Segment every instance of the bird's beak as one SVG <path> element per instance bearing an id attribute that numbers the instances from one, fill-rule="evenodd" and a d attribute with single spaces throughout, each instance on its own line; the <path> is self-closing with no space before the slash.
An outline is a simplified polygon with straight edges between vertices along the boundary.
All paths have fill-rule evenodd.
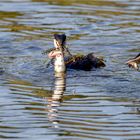
<path id="1" fill-rule="evenodd" d="M 54 45 L 56 49 L 59 49 L 61 47 L 61 43 L 60 45 L 59 43 L 55 38 L 54 41 Z"/>

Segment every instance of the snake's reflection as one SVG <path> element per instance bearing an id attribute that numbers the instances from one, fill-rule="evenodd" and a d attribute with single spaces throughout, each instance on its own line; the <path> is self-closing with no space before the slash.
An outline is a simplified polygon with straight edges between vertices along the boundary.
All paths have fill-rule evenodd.
<path id="1" fill-rule="evenodd" d="M 66 77 L 65 73 L 55 73 L 55 78 L 54 91 L 52 95 L 53 96 L 49 98 L 48 101 L 48 118 L 50 122 L 52 122 L 53 125 L 54 123 L 54 127 L 58 127 L 58 121 L 59 123 L 58 117 L 58 113 L 59 107 L 61 103 L 64 91 L 65 91 L 66 81 Z"/>

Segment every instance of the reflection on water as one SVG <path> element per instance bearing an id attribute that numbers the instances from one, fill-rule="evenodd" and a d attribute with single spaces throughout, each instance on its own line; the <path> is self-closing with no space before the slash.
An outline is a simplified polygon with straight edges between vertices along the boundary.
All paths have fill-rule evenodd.
<path id="1" fill-rule="evenodd" d="M 65 75 L 66 77 L 65 73 L 55 73 L 55 80 L 54 91 L 51 98 L 48 99 L 48 117 L 49 121 L 51 121 L 55 126 L 56 128 L 58 123 L 57 119 L 58 113 L 58 108 L 60 105 L 64 91 L 65 91 L 65 86 L 66 82 Z"/>
<path id="2" fill-rule="evenodd" d="M 50 139 L 82 139 L 107 140 L 111 139 L 118 140 L 126 139 L 129 140 L 140 139 L 140 88 L 140 76 L 139 72 L 130 69 L 124 64 L 127 60 L 137 55 L 140 51 L 139 42 L 140 34 L 139 12 L 140 1 L 134 0 L 126 0 L 122 1 L 114 0 L 52 0 L 1 0 L 0 5 L 0 93 L 0 139 L 35 139 L 39 140 Z M 98 55 L 103 56 L 106 61 L 106 67 L 102 69 L 93 70 L 89 72 L 68 70 L 66 76 L 55 76 L 52 67 L 46 68 L 45 62 L 47 57 L 41 53 L 45 50 L 53 47 L 53 33 L 64 33 L 68 36 L 67 43 L 72 54 L 79 53 L 85 53 L 94 52 Z"/>

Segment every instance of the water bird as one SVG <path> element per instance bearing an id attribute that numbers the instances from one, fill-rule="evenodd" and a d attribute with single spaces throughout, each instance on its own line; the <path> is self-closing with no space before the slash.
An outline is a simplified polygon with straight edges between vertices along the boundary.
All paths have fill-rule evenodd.
<path id="1" fill-rule="evenodd" d="M 98 57 L 96 57 L 94 53 L 90 53 L 86 55 L 72 55 L 69 50 L 66 46 L 66 35 L 64 34 L 55 34 L 54 37 L 54 43 L 55 49 L 54 49 L 48 54 L 49 58 L 54 59 L 54 66 L 55 71 L 64 71 L 67 69 L 65 68 L 80 70 L 90 71 L 92 68 L 96 68 L 105 67 L 105 64 L 103 59 Z"/>
<path id="2" fill-rule="evenodd" d="M 135 68 L 133 69 L 139 70 L 139 68 L 138 64 L 140 64 L 140 52 L 136 57 L 131 59 L 126 62 L 126 64 L 130 67 Z"/>

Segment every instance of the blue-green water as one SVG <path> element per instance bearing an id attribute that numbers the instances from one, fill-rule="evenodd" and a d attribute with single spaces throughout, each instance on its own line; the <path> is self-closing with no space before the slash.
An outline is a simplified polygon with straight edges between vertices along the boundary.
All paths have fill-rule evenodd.
<path id="1" fill-rule="evenodd" d="M 139 0 L 124 0 L 120 1 L 116 0 L 67 0 L 1 0 L 0 3 L 0 139 L 29 140 L 79 140 L 140 140 L 140 73 L 127 67 L 125 63 L 128 59 L 136 56 L 140 51 L 140 4 Z M 66 77 L 55 78 L 52 67 L 46 68 L 45 62 L 47 57 L 41 53 L 45 50 L 53 47 L 53 33 L 64 33 L 68 36 L 67 41 L 70 50 L 73 54 L 78 53 L 84 53 L 95 52 L 98 56 L 103 56 L 106 61 L 106 67 L 101 69 L 93 70 L 89 72 L 82 71 L 68 70 Z"/>

